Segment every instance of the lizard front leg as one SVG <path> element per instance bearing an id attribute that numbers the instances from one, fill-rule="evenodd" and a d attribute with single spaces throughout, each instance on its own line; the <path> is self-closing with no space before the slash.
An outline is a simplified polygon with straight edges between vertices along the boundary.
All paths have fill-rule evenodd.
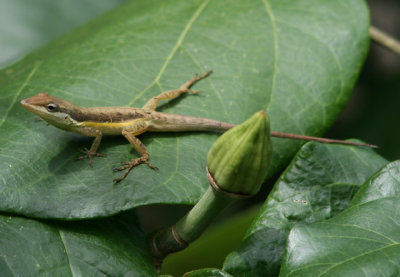
<path id="1" fill-rule="evenodd" d="M 189 88 L 196 83 L 198 81 L 204 78 L 205 78 L 213 72 L 209 71 L 199 77 L 196 73 L 193 78 L 189 80 L 178 89 L 166 91 L 162 93 L 157 96 L 151 98 L 142 108 L 142 109 L 155 111 L 160 100 L 166 100 L 175 98 L 184 93 L 197 93 L 200 91 L 194 91 Z"/>
<path id="2" fill-rule="evenodd" d="M 122 131 L 122 135 L 128 140 L 135 150 L 141 154 L 141 157 L 133 159 L 127 162 L 122 162 L 124 166 L 114 169 L 114 171 L 119 171 L 126 170 L 124 174 L 121 177 L 114 179 L 114 182 L 119 182 L 126 178 L 126 177 L 132 169 L 134 167 L 138 165 L 143 163 L 147 165 L 153 169 L 159 169 L 148 162 L 149 156 L 147 149 L 143 143 L 137 138 L 134 136 L 146 132 L 148 126 L 147 122 L 140 121 L 123 130 Z"/>
<path id="3" fill-rule="evenodd" d="M 88 128 L 81 130 L 81 134 L 88 136 L 95 137 L 95 138 L 89 150 L 85 147 L 82 151 L 85 155 L 79 157 L 75 160 L 80 160 L 84 159 L 89 158 L 89 163 L 91 167 L 93 163 L 93 157 L 95 156 L 99 157 L 103 157 L 106 155 L 97 153 L 97 150 L 100 145 L 102 136 L 102 132 L 96 129 Z"/>

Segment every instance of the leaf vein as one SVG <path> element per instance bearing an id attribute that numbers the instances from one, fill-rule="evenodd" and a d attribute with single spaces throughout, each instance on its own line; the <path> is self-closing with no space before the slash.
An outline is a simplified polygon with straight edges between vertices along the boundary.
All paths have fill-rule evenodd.
<path id="1" fill-rule="evenodd" d="M 184 39 L 189 31 L 193 24 L 200 15 L 205 8 L 209 2 L 211 0 L 205 0 L 194 13 L 185 26 L 177 41 L 172 49 L 170 53 L 167 57 L 159 72 L 153 81 L 144 89 L 135 96 L 128 104 L 128 106 L 129 106 L 133 105 L 138 98 L 139 98 L 155 84 L 158 83 L 162 75 L 165 71 L 170 62 L 177 51 L 182 44 Z"/>
<path id="2" fill-rule="evenodd" d="M 42 63 L 43 62 L 37 62 L 29 74 L 27 78 L 20 88 L 19 88 L 11 102 L 10 106 L 8 108 L 5 113 L 3 117 L 0 121 L 0 127 L 3 125 L 7 118 L 9 113 L 14 106 L 17 100 L 21 93 L 28 84 Z"/>
<path id="3" fill-rule="evenodd" d="M 266 107 L 267 112 L 272 102 L 273 94 L 273 93 L 275 89 L 275 85 L 277 73 L 277 56 L 278 46 L 277 35 L 276 20 L 273 13 L 272 12 L 270 5 L 267 0 L 262 0 L 263 3 L 265 7 L 267 13 L 270 19 L 272 27 L 273 43 L 273 53 L 274 51 L 273 58 L 274 58 L 273 73 L 271 84 L 270 93 L 270 97 L 268 103 Z"/>

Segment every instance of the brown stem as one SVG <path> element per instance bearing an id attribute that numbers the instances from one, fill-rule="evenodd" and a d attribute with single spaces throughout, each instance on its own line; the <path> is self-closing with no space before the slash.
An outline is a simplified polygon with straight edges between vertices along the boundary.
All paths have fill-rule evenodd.
<path id="1" fill-rule="evenodd" d="M 381 30 L 373 26 L 370 26 L 369 31 L 371 39 L 377 43 L 385 47 L 391 51 L 399 55 L 400 55 L 400 42 L 394 38 L 387 34 Z"/>

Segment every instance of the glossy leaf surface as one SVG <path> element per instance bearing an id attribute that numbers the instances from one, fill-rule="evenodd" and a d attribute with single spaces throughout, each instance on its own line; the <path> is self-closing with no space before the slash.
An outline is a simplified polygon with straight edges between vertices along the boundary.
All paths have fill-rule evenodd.
<path id="1" fill-rule="evenodd" d="M 265 276 L 265 274 L 272 276 L 278 276 L 288 234 L 292 227 L 298 222 L 314 222 L 331 217 L 346 208 L 352 198 L 362 183 L 387 162 L 373 151 L 365 148 L 334 145 L 326 145 L 314 143 L 307 143 L 299 151 L 283 174 L 279 178 L 255 221 L 237 250 L 231 253 L 225 262 L 224 270 L 236 276 Z"/>
<path id="2" fill-rule="evenodd" d="M 0 216 L 0 270 L 1 276 L 118 276 L 157 276 L 152 259 L 147 249 L 145 238 L 132 214 L 117 216 L 111 219 L 105 219 L 82 222 L 64 222 L 45 223 L 35 220 L 11 216 Z"/>
<path id="3" fill-rule="evenodd" d="M 400 162 L 396 161 L 387 165 L 363 185 L 349 208 L 340 214 L 329 220 L 307 225 L 298 225 L 290 232 L 284 262 L 280 276 L 398 276 L 400 269 L 400 234 L 399 230 L 400 218 Z"/>
<path id="4" fill-rule="evenodd" d="M 161 107 L 163 112 L 205 117 L 239 124 L 256 111 L 266 110 L 271 118 L 271 130 L 321 135 L 335 119 L 348 98 L 368 48 L 368 13 L 363 1 L 320 1 L 312 0 L 290 1 L 235 1 L 231 0 L 211 1 L 132 1 L 55 41 L 12 66 L 0 72 L 1 99 L 0 106 L 0 210 L 44 218 L 85 218 L 111 215 L 141 205 L 160 203 L 195 203 L 208 185 L 204 169 L 206 154 L 218 135 L 214 133 L 188 133 L 144 134 L 139 137 L 148 148 L 151 162 L 161 169 L 157 173 L 145 166 L 136 167 L 124 181 L 117 185 L 111 181 L 122 174 L 111 171 L 122 162 L 137 156 L 125 139 L 112 137 L 103 139 L 99 152 L 107 154 L 107 158 L 95 158 L 93 169 L 84 161 L 74 161 L 79 155 L 79 149 L 90 146 L 92 139 L 65 132 L 35 121 L 35 116 L 18 105 L 20 100 L 43 91 L 83 106 L 117 106 L 126 105 L 140 107 L 150 98 L 165 90 L 179 87 L 196 72 L 201 73 L 211 68 L 216 73 L 196 85 L 194 89 L 203 91 L 200 95 L 183 97 Z M 297 150 L 301 142 L 276 139 L 269 176 L 282 168 Z"/>

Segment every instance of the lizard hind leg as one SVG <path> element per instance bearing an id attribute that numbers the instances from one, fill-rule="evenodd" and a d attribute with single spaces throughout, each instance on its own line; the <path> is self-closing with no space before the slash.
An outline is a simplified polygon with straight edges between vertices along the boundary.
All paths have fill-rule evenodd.
<path id="1" fill-rule="evenodd" d="M 148 162 L 149 156 L 147 149 L 143 143 L 137 138 L 134 136 L 142 133 L 146 131 L 148 126 L 147 122 L 140 122 L 132 126 L 133 130 L 123 130 L 122 135 L 128 140 L 135 150 L 139 152 L 142 155 L 138 158 L 135 158 L 127 162 L 120 162 L 124 165 L 118 168 L 114 168 L 114 171 L 121 171 L 126 170 L 122 176 L 113 180 L 117 183 L 126 178 L 130 171 L 136 166 L 141 164 L 145 164 L 151 168 L 158 170 L 157 167 Z"/>
<path id="2" fill-rule="evenodd" d="M 210 75 L 213 71 L 209 71 L 199 77 L 196 73 L 193 78 L 189 80 L 179 88 L 174 90 L 169 90 L 162 93 L 156 96 L 151 98 L 142 108 L 142 109 L 155 111 L 160 100 L 167 100 L 175 98 L 184 93 L 199 93 L 199 91 L 194 91 L 189 88 L 192 86 L 198 81 L 205 78 Z"/>

